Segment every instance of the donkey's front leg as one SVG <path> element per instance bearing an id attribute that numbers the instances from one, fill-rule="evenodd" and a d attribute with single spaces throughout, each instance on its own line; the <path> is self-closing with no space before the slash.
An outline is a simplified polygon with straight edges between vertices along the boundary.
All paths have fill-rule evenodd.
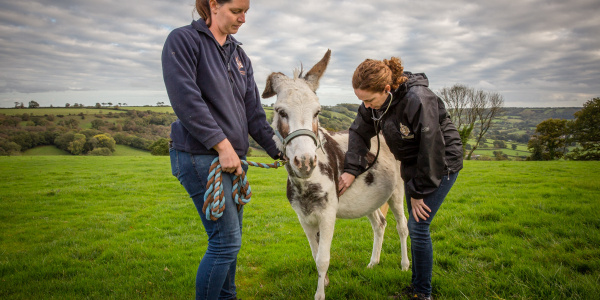
<path id="1" fill-rule="evenodd" d="M 316 263 L 318 274 L 318 284 L 315 296 L 315 300 L 321 300 L 325 299 L 325 287 L 328 283 L 327 273 L 330 261 L 330 253 L 334 230 L 336 217 L 336 213 L 334 209 L 329 209 L 322 212 L 322 214 L 319 225 L 319 237 L 318 252 L 316 258 Z"/>
<path id="2" fill-rule="evenodd" d="M 316 259 L 318 251 L 319 239 L 319 234 L 320 236 L 318 224 L 311 224 L 300 219 L 301 224 L 306 236 L 310 246 L 312 255 L 315 262 L 316 264 Z"/>

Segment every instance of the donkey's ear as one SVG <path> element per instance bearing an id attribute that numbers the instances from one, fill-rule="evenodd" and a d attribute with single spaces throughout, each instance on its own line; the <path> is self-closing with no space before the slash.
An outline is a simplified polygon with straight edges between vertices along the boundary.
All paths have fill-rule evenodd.
<path id="1" fill-rule="evenodd" d="M 310 70 L 305 76 L 304 78 L 315 93 L 319 86 L 319 81 L 326 69 L 330 59 L 331 54 L 331 50 L 329 48 L 324 56 L 317 64 L 313 66 Z"/>
<path id="2" fill-rule="evenodd" d="M 268 98 L 273 96 L 277 94 L 278 90 L 279 84 L 280 79 L 286 76 L 282 73 L 278 72 L 272 72 L 268 77 L 266 83 L 265 89 L 262 94 L 262 98 Z"/>

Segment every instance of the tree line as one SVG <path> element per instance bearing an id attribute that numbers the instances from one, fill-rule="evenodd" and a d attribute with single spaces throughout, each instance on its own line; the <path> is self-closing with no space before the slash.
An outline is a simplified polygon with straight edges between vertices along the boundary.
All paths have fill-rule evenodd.
<path id="1" fill-rule="evenodd" d="M 503 108 L 504 100 L 501 94 L 474 89 L 464 85 L 458 84 L 448 88 L 441 89 L 438 94 L 443 101 L 462 139 L 466 159 L 470 159 L 477 148 L 488 148 L 488 139 L 493 139 L 492 145 L 499 150 L 493 152 L 496 159 L 509 159 L 501 150 L 510 147 L 514 150 L 518 143 L 527 144 L 531 154 L 527 160 L 576 159 L 581 160 L 600 159 L 598 147 L 598 128 L 599 109 L 598 98 L 588 101 L 583 108 L 557 109 L 517 109 L 525 120 L 514 123 L 508 122 L 506 117 L 500 122 L 500 117 L 507 111 L 515 115 L 515 108 Z M 133 110 L 121 110 L 116 106 L 107 113 L 86 114 L 82 112 L 68 116 L 47 114 L 43 116 L 26 113 L 11 116 L 0 114 L 0 155 L 17 155 L 21 152 L 34 147 L 44 145 L 54 145 L 72 154 L 82 155 L 111 155 L 115 150 L 115 145 L 126 145 L 134 148 L 151 151 L 155 155 L 168 155 L 168 139 L 171 123 L 177 119 L 173 113 Z M 347 130 L 355 118 L 359 105 L 346 103 L 333 106 L 323 106 L 319 118 L 321 126 L 331 131 Z M 573 120 L 559 119 L 567 116 L 576 112 Z M 260 148 L 258 144 L 250 139 L 251 147 Z M 30 108 L 38 108 L 37 103 L 30 103 Z M 552 118 L 540 122 L 544 116 Z M 68 104 L 64 107 L 80 106 Z M 507 125 L 512 129 L 500 128 Z M 537 126 L 532 121 L 539 122 Z"/>
<path id="2" fill-rule="evenodd" d="M 0 114 L 0 155 L 17 155 L 24 151 L 38 146 L 49 145 L 54 145 L 58 148 L 75 155 L 111 155 L 115 150 L 115 145 L 120 144 L 143 150 L 153 151 L 169 143 L 167 139 L 170 129 L 170 125 L 176 118 L 174 114 L 145 111 L 128 110 L 113 112 L 106 114 L 99 113 L 91 115 L 81 113 L 74 115 L 56 115 L 50 114 L 42 116 L 26 113 L 11 116 Z M 82 124 L 90 124 L 85 126 L 90 128 L 82 128 Z M 87 119 L 92 119 L 90 123 Z"/>
<path id="3" fill-rule="evenodd" d="M 581 110 L 575 113 L 575 119 L 570 121 L 563 119 L 555 119 L 553 118 L 543 121 L 537 125 L 535 133 L 528 142 L 528 147 L 532 153 L 529 160 L 553 160 L 562 158 L 576 160 L 600 160 L 600 98 L 595 98 L 586 102 Z M 572 151 L 568 152 L 568 146 L 577 146 Z"/>
<path id="4" fill-rule="evenodd" d="M 583 108 L 574 114 L 575 119 L 571 120 L 550 118 L 537 124 L 534 135 L 524 134 L 520 135 L 514 134 L 508 137 L 512 140 L 526 143 L 532 154 L 526 159 L 531 160 L 550 160 L 562 158 L 576 160 L 600 160 L 600 105 L 600 98 L 595 98 L 586 102 Z M 471 159 L 473 153 L 485 139 L 486 135 L 492 126 L 494 120 L 502 115 L 504 99 L 501 94 L 475 89 L 459 83 L 451 87 L 441 89 L 438 94 L 445 104 L 453 122 L 458 129 L 465 152 L 466 159 Z M 494 147 L 506 148 L 503 141 L 495 141 Z M 501 151 L 495 151 L 494 154 L 498 160 L 505 157 Z M 475 141 L 473 145 L 468 144 L 469 138 L 474 138 Z M 569 154 L 568 147 L 575 147 Z M 511 145 L 516 150 L 516 144 Z"/>

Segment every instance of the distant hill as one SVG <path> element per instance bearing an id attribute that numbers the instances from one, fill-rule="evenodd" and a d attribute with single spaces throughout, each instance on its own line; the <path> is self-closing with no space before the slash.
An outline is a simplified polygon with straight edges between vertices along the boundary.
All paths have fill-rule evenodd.
<path id="1" fill-rule="evenodd" d="M 155 107 L 145 106 L 143 107 L 109 107 L 97 108 L 89 107 L 67 108 L 0 108 L 0 155 L 10 155 L 10 153 L 19 153 L 42 145 L 53 145 L 57 137 L 69 132 L 82 133 L 89 137 L 97 134 L 104 133 L 111 135 L 119 145 L 124 145 L 147 151 L 155 141 L 169 138 L 170 125 L 176 118 L 171 107 L 167 106 Z M 574 114 L 582 107 L 540 108 L 528 108 L 506 107 L 485 136 L 488 141 L 480 151 L 501 150 L 493 147 L 492 142 L 496 140 L 505 141 L 509 147 L 516 143 L 516 149 L 513 156 L 522 158 L 527 155 L 526 146 L 528 139 L 535 131 L 536 125 L 549 118 L 574 119 Z M 354 120 L 359 104 L 338 104 L 334 106 L 323 106 L 319 119 L 321 126 L 331 131 L 340 131 L 348 129 Z M 271 122 L 274 112 L 271 106 L 264 106 L 268 121 Z M 259 148 L 258 144 L 251 140 L 251 147 Z"/>

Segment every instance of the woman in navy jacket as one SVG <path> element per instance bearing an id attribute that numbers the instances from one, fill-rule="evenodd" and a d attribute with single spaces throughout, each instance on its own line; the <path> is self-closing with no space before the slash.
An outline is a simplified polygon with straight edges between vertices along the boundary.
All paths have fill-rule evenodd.
<path id="1" fill-rule="evenodd" d="M 240 160 L 244 158 L 249 148 L 248 133 L 275 159 L 280 157 L 273 138 L 274 132 L 266 120 L 253 74 L 251 62 L 236 39 L 232 37 L 245 22 L 245 15 L 249 8 L 249 0 L 196 0 L 196 9 L 202 17 L 189 25 L 175 29 L 169 35 L 164 46 L 162 56 L 163 75 L 168 95 L 173 109 L 179 119 L 172 124 L 171 131 L 172 146 L 170 151 L 172 171 L 190 195 L 199 213 L 208 236 L 208 247 L 199 265 L 196 280 L 196 299 L 236 299 L 235 276 L 237 254 L 240 249 L 243 208 L 239 211 L 231 198 L 231 185 L 233 174 L 240 175 L 243 169 Z M 212 161 L 218 155 L 223 172 L 223 183 L 226 200 L 224 214 L 215 221 L 206 218 L 202 210 L 209 168 Z"/>
<path id="2" fill-rule="evenodd" d="M 381 132 L 396 159 L 401 161 L 401 175 L 404 182 L 407 204 L 409 213 L 408 226 L 411 243 L 412 265 L 412 298 L 430 300 L 433 253 L 429 227 L 435 215 L 455 181 L 463 166 L 462 153 L 462 145 L 458 131 L 450 119 L 442 100 L 428 88 L 428 80 L 425 74 L 404 72 L 400 59 L 394 57 L 383 61 L 368 59 L 359 65 L 355 71 L 352 81 L 355 94 L 362 102 L 355 120 L 349 131 L 349 147 L 345 158 L 344 171 L 339 180 L 339 189 L 342 194 L 353 182 L 356 176 L 366 171 L 367 164 L 366 155 L 370 148 L 370 139 Z"/>

